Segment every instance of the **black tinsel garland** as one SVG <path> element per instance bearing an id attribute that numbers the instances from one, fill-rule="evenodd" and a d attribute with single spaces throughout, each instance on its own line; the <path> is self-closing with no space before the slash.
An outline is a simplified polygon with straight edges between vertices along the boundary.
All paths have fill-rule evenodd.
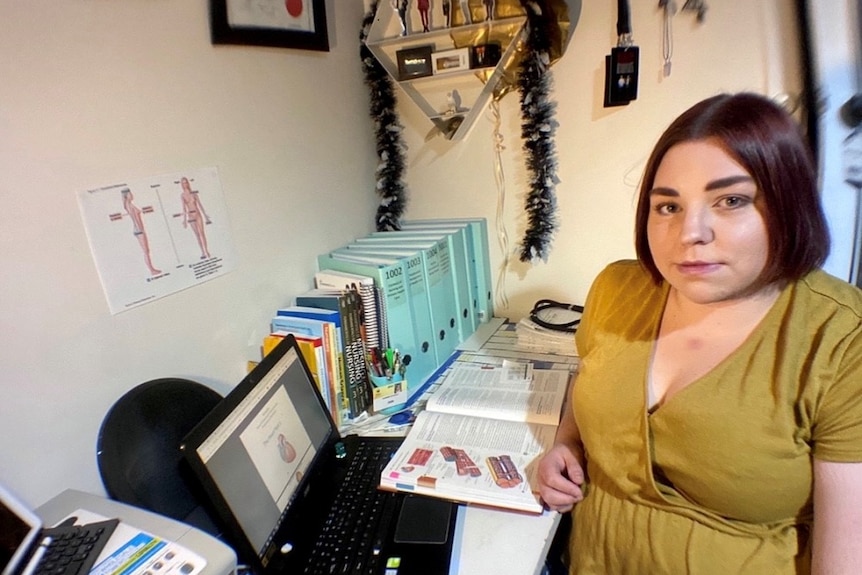
<path id="1" fill-rule="evenodd" d="M 364 43 L 377 10 L 377 2 L 373 2 L 364 18 L 360 37 L 361 43 L 360 54 L 366 83 L 370 92 L 370 115 L 374 123 L 378 161 L 376 190 L 380 200 L 376 215 L 376 231 L 391 231 L 400 229 L 400 221 L 406 206 L 406 186 L 403 181 L 405 166 L 405 146 L 402 140 L 403 127 L 398 120 L 396 112 L 396 98 L 393 83 L 386 70 L 377 60 Z"/>
<path id="2" fill-rule="evenodd" d="M 521 0 L 527 15 L 527 25 L 526 54 L 521 62 L 518 83 L 522 121 L 521 130 L 530 187 L 525 204 L 528 220 L 528 224 L 520 249 L 520 261 L 527 262 L 540 258 L 546 262 L 553 234 L 557 227 L 555 186 L 558 182 L 556 150 L 554 138 L 557 126 L 555 118 L 556 103 L 550 100 L 548 95 L 551 87 L 550 66 L 550 35 L 546 33 L 544 24 L 548 15 L 543 15 L 541 6 L 533 0 Z"/>

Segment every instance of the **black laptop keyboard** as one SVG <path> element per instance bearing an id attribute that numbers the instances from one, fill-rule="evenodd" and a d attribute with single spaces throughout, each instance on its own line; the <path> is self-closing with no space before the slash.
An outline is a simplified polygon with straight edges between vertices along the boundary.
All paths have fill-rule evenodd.
<path id="1" fill-rule="evenodd" d="M 309 575 L 327 574 L 372 575 L 379 572 L 379 552 L 384 542 L 392 516 L 396 512 L 394 494 L 377 490 L 381 472 L 398 447 L 392 444 L 360 444 L 334 503 L 329 513 L 322 533 L 316 544 L 311 560 L 304 572 Z"/>
<path id="2" fill-rule="evenodd" d="M 119 522 L 116 518 L 80 526 L 76 525 L 56 527 L 44 530 L 44 538 L 40 544 L 46 548 L 35 570 L 33 575 L 86 575 L 90 570 L 107 543 Z"/>

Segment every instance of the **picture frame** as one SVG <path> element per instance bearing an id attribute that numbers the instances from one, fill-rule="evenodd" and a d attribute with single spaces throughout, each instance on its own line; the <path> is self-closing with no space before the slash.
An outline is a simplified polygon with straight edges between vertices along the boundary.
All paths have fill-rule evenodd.
<path id="1" fill-rule="evenodd" d="M 330 51 L 325 5 L 325 0 L 263 0 L 252 3 L 245 0 L 210 0 L 210 12 L 211 40 L 213 44 L 226 44 L 277 47 L 321 51 Z"/>
<path id="2" fill-rule="evenodd" d="M 470 49 L 466 47 L 432 53 L 432 63 L 433 75 L 442 74 L 466 70 L 470 70 Z"/>
<path id="3" fill-rule="evenodd" d="M 400 81 L 430 76 L 433 75 L 431 60 L 432 54 L 434 47 L 431 45 L 424 45 L 420 46 L 416 46 L 396 51 L 396 57 Z"/>

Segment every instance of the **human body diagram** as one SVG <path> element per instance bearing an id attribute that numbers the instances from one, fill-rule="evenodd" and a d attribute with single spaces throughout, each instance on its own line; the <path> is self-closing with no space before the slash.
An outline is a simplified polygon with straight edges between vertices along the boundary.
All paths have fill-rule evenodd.
<path id="1" fill-rule="evenodd" d="M 151 256 L 149 242 L 145 229 L 142 214 L 144 211 L 135 204 L 133 194 L 129 188 L 123 188 L 121 191 L 123 206 L 127 216 L 131 219 L 133 226 L 133 234 L 137 239 L 143 253 L 145 263 L 151 275 L 156 276 L 160 275 L 162 271 L 154 267 Z"/>
<path id="2" fill-rule="evenodd" d="M 201 250 L 201 259 L 209 259 L 210 255 L 207 242 L 205 226 L 212 223 L 209 217 L 206 213 L 201 202 L 198 191 L 192 190 L 189 180 L 184 176 L 180 182 L 182 188 L 181 197 L 183 212 L 183 228 L 189 228 L 193 231 L 198 244 Z"/>

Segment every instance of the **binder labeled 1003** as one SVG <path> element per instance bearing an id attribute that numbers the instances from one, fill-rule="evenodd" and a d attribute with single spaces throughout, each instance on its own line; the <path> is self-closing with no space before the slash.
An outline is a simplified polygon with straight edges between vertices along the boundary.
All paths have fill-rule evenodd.
<path id="1" fill-rule="evenodd" d="M 430 320 L 419 317 L 414 318 L 413 309 L 420 309 L 411 304 L 411 295 L 408 283 L 408 275 L 405 262 L 389 260 L 383 258 L 361 257 L 350 258 L 338 256 L 332 252 L 318 256 L 318 265 L 321 270 L 334 270 L 371 277 L 380 293 L 382 305 L 380 310 L 386 318 L 386 326 L 380 326 L 388 331 L 388 347 L 400 350 L 402 357 L 410 357 L 406 377 L 411 388 L 421 385 L 436 369 L 437 365 L 434 349 L 429 341 L 420 339 L 418 332 L 414 327 L 417 322 L 428 324 Z"/>

